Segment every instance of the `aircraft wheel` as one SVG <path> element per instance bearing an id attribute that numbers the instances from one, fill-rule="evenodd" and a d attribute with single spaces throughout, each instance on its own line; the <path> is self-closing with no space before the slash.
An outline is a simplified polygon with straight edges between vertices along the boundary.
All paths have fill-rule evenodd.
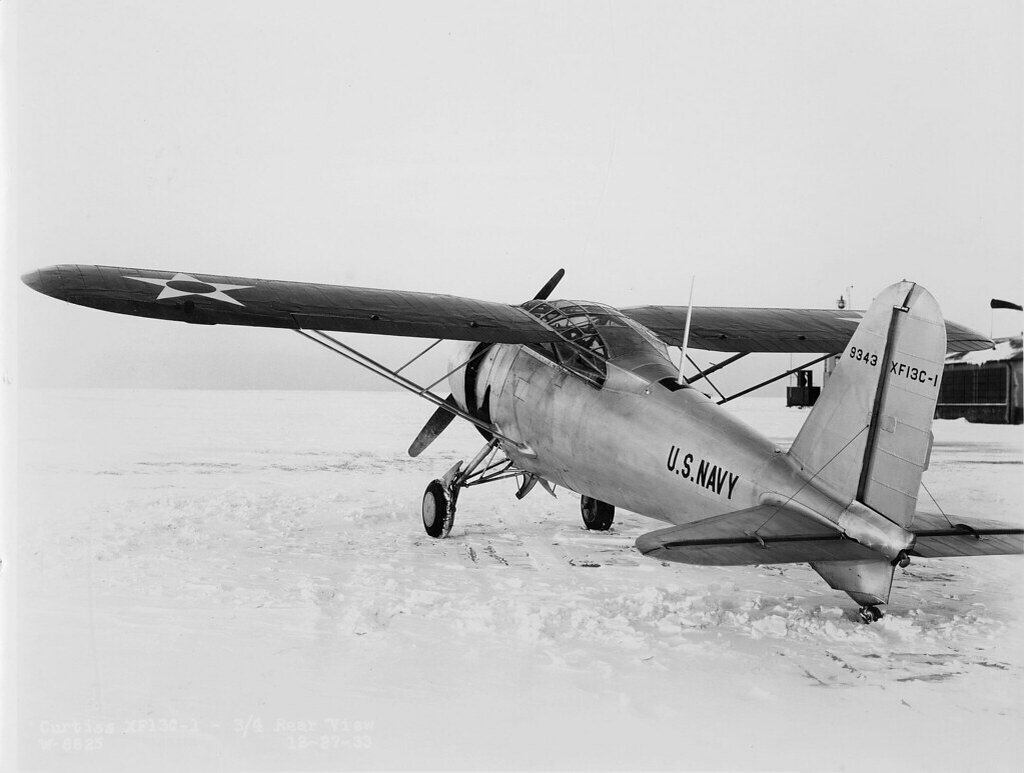
<path id="1" fill-rule="evenodd" d="M 611 527 L 614 520 L 615 510 L 614 506 L 587 496 L 581 496 L 580 504 L 582 517 L 587 530 L 606 531 Z"/>
<path id="2" fill-rule="evenodd" d="M 863 622 L 867 624 L 880 620 L 883 616 L 883 612 L 875 605 L 867 605 L 860 608 L 860 616 Z"/>
<path id="3" fill-rule="evenodd" d="M 424 493 L 422 503 L 422 519 L 425 530 L 428 535 L 435 538 L 444 538 L 448 536 L 453 525 L 455 512 L 455 498 L 441 480 L 434 479 L 427 487 Z"/>

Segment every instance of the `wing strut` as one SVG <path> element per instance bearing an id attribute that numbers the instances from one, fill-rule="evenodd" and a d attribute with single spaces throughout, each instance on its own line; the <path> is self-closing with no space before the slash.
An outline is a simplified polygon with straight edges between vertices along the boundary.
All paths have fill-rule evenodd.
<path id="1" fill-rule="evenodd" d="M 441 343 L 445 339 L 438 339 L 421 351 L 400 367 L 393 372 L 398 375 L 403 370 Z"/>
<path id="2" fill-rule="evenodd" d="M 723 361 L 702 370 L 694 363 L 694 367 L 698 368 L 698 377 L 689 382 L 691 385 L 702 379 L 706 379 L 711 374 L 735 362 L 742 358 L 747 356 L 750 352 L 741 352 L 730 357 Z"/>
<path id="3" fill-rule="evenodd" d="M 741 391 L 719 401 L 718 405 L 725 403 L 756 390 L 762 387 L 781 379 L 798 371 L 812 366 L 830 357 L 835 356 L 835 353 L 829 353 L 787 371 L 764 381 L 756 385 Z"/>
<path id="4" fill-rule="evenodd" d="M 687 382 L 692 385 L 695 381 L 704 380 L 711 386 L 721 399 L 725 400 L 725 397 L 721 391 L 715 386 L 708 376 L 706 372 L 702 370 L 698 364 L 687 353 L 686 359 L 698 372 L 698 377 Z"/>
<path id="5" fill-rule="evenodd" d="M 373 359 L 322 331 L 297 329 L 297 333 L 336 354 L 380 376 L 402 388 L 425 399 L 449 412 L 459 416 L 493 435 L 515 445 L 518 449 L 522 445 L 517 441 L 496 431 L 493 426 L 473 416 L 439 396 Z"/>

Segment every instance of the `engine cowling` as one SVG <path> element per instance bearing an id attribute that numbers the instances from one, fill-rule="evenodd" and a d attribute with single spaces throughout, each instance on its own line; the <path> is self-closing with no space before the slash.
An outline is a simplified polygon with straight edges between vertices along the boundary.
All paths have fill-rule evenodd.
<path id="1" fill-rule="evenodd" d="M 487 343 L 459 344 L 453 352 L 449 365 L 449 381 L 453 396 L 459 406 L 470 415 L 488 425 L 493 424 L 492 411 L 503 389 L 519 347 L 514 345 Z M 478 429 L 487 440 L 491 440 L 491 434 L 478 425 Z"/>
<path id="2" fill-rule="evenodd" d="M 449 373 L 448 379 L 450 390 L 458 405 L 463 410 L 468 410 L 467 397 L 467 374 L 465 368 L 458 368 L 472 357 L 476 348 L 480 344 L 470 341 L 464 342 L 454 342 L 450 350 L 447 369 Z"/>

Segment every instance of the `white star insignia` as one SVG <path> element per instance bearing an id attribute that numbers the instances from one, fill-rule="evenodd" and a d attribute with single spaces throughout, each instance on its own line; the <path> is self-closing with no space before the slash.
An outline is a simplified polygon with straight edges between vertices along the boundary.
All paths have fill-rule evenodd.
<path id="1" fill-rule="evenodd" d="M 204 282 L 186 274 L 177 273 L 170 279 L 162 279 L 131 276 L 123 276 L 125 278 L 161 286 L 163 288 L 155 300 L 160 300 L 191 295 L 199 295 L 241 306 L 245 306 L 241 302 L 227 295 L 224 291 L 249 288 L 254 286 L 244 286 L 220 283 Z"/>

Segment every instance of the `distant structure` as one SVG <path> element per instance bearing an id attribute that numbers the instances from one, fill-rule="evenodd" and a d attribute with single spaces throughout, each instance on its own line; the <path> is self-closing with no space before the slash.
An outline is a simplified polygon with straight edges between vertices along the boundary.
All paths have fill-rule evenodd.
<path id="1" fill-rule="evenodd" d="M 995 345 L 988 350 L 951 353 L 946 358 L 935 415 L 939 419 L 964 418 L 973 423 L 1024 424 L 1024 379 L 1022 375 L 1022 335 L 1010 337 L 995 339 Z M 808 407 L 814 405 L 821 392 L 821 387 L 814 386 L 812 370 L 799 370 L 791 378 L 786 395 L 786 407 Z M 990 305 L 991 309 L 1024 310 L 1020 304 L 992 298 Z M 825 360 L 823 366 L 823 380 L 826 384 L 837 363 L 838 355 Z M 836 301 L 837 308 L 843 309 L 851 305 L 852 285 Z"/>
<path id="2" fill-rule="evenodd" d="M 820 395 L 822 387 L 814 385 L 812 369 L 798 370 L 791 378 L 786 393 L 786 407 L 812 407 Z M 822 380 L 825 385 L 838 362 L 839 355 L 834 355 L 824 360 L 822 368 Z M 835 302 L 836 308 L 842 310 L 852 305 L 852 293 L 853 285 L 849 285 Z"/>
<path id="3" fill-rule="evenodd" d="M 787 386 L 786 395 L 786 407 L 806 407 L 813 406 L 820 394 L 821 387 L 813 385 L 813 371 L 809 369 L 803 369 L 795 372 L 796 384 Z"/>
<path id="4" fill-rule="evenodd" d="M 1022 407 L 1024 388 L 1022 376 L 1022 336 L 996 339 L 995 347 L 988 350 L 952 353 L 946 357 L 935 417 L 942 419 L 966 418 L 969 422 L 1017 424 L 1024 422 Z"/>

